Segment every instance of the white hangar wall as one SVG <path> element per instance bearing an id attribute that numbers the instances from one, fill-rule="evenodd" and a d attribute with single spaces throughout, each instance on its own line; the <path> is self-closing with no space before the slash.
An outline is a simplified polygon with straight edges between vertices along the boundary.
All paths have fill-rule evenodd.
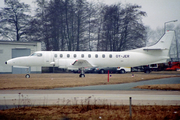
<path id="1" fill-rule="evenodd" d="M 11 66 L 6 65 L 5 62 L 10 59 L 15 57 L 26 56 L 27 56 L 35 52 L 36 51 L 41 51 L 41 42 L 27 42 L 11 41 L 0 41 L 0 74 L 5 74 L 9 73 L 10 75 L 10 73 L 17 74 L 22 74 L 27 73 L 27 69 L 25 68 L 15 68 Z M 29 73 L 41 73 L 41 67 L 30 67 L 29 71 L 31 72 Z"/>

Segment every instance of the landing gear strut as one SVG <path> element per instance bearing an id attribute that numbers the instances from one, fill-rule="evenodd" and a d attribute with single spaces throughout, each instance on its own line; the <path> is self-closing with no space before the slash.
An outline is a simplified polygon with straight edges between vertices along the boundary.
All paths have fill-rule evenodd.
<path id="1" fill-rule="evenodd" d="M 25 78 L 30 78 L 29 72 L 29 68 L 27 68 L 27 75 L 26 73 Z"/>
<path id="2" fill-rule="evenodd" d="M 84 70 L 84 68 L 81 68 L 80 70 L 81 72 L 82 73 L 78 76 L 82 78 L 85 77 Z"/>

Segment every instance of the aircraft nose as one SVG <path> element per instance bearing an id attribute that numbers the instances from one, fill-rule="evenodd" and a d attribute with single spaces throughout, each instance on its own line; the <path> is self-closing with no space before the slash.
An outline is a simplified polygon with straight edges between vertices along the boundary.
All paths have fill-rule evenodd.
<path id="1" fill-rule="evenodd" d="M 7 64 L 7 62 L 4 63 Z"/>

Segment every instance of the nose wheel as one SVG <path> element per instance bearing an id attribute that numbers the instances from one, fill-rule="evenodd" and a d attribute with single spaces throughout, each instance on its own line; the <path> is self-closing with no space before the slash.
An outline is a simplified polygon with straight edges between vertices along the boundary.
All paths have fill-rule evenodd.
<path id="1" fill-rule="evenodd" d="M 85 77 L 84 70 L 84 68 L 81 68 L 80 70 L 81 72 L 82 73 L 78 76 L 82 78 Z"/>
<path id="2" fill-rule="evenodd" d="M 31 75 L 27 74 L 26 73 L 25 78 L 30 78 L 30 76 Z"/>

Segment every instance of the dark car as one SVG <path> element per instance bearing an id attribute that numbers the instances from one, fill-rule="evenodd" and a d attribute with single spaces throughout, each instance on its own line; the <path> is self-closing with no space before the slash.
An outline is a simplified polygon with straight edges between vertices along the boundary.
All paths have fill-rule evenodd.
<path id="1" fill-rule="evenodd" d="M 94 73 L 94 71 L 96 67 L 91 67 L 93 68 L 84 68 L 84 73 Z M 71 72 L 77 73 L 81 73 L 81 70 L 79 68 L 78 70 L 74 70 Z"/>
<path id="2" fill-rule="evenodd" d="M 104 68 L 99 67 L 95 68 L 94 72 L 96 73 L 105 74 L 103 73 L 108 73 L 108 69 L 109 71 L 109 73 L 117 73 L 117 67 L 106 67 Z"/>
<path id="3" fill-rule="evenodd" d="M 96 68 L 97 67 L 94 67 L 90 68 L 85 68 L 84 71 L 86 73 L 94 73 L 94 72 Z"/>

